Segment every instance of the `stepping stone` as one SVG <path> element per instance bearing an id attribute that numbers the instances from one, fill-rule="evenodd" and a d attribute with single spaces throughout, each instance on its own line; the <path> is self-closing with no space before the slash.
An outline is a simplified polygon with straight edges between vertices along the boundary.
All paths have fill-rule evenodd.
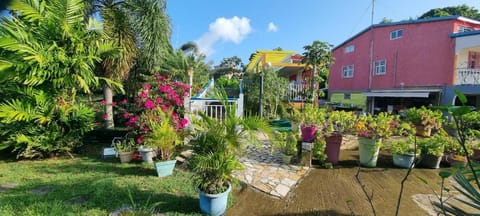
<path id="1" fill-rule="evenodd" d="M 0 184 L 0 192 L 3 192 L 8 190 L 11 189 L 15 188 L 19 186 L 19 184 L 15 183 L 2 183 L 4 184 Z"/>
<path id="2" fill-rule="evenodd" d="M 283 197 L 285 197 L 288 193 L 290 189 L 289 187 L 281 184 L 279 184 L 275 189 L 275 191 Z"/>
<path id="3" fill-rule="evenodd" d="M 42 186 L 32 189 L 29 191 L 31 194 L 43 196 L 47 194 L 53 190 L 55 188 L 52 186 Z"/>

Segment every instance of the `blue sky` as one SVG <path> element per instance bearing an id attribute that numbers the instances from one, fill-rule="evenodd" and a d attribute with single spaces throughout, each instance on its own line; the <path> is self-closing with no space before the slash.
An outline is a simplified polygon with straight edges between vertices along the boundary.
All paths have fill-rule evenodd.
<path id="1" fill-rule="evenodd" d="M 371 21 L 372 5 L 372 0 L 298 0 L 294 1 L 278 0 L 167 0 L 167 11 L 173 24 L 172 44 L 176 48 L 189 41 L 196 41 L 203 52 L 207 54 L 207 61 L 213 61 L 217 66 L 223 58 L 239 56 L 246 65 L 250 54 L 260 49 L 270 50 L 277 47 L 302 53 L 304 46 L 310 44 L 315 40 L 324 41 L 336 46 L 370 25 Z M 373 22 L 378 24 L 384 17 L 395 21 L 399 21 L 417 17 L 431 9 L 464 4 L 480 9 L 480 0 L 375 0 Z"/>

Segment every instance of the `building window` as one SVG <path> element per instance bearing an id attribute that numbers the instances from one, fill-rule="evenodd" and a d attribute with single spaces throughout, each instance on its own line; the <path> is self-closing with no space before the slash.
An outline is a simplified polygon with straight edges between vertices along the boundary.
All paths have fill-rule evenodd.
<path id="1" fill-rule="evenodd" d="M 343 71 L 342 76 L 344 78 L 352 78 L 354 75 L 354 65 L 349 65 L 347 66 L 343 66 L 342 71 Z"/>
<path id="2" fill-rule="evenodd" d="M 403 35 L 403 29 L 400 29 L 390 32 L 390 40 L 394 40 L 402 37 Z"/>
<path id="3" fill-rule="evenodd" d="M 344 93 L 344 100 L 350 100 L 351 98 L 351 93 Z"/>
<path id="4" fill-rule="evenodd" d="M 380 61 L 375 61 L 375 75 L 385 75 L 386 73 L 386 60 L 378 60 Z"/>
<path id="5" fill-rule="evenodd" d="M 350 45 L 346 47 L 345 46 L 344 52 L 347 53 L 354 52 L 355 48 L 355 45 Z"/>
<path id="6" fill-rule="evenodd" d="M 469 32 L 475 30 L 472 28 L 468 27 L 459 25 L 458 27 L 458 31 L 459 33 L 462 32 Z"/>

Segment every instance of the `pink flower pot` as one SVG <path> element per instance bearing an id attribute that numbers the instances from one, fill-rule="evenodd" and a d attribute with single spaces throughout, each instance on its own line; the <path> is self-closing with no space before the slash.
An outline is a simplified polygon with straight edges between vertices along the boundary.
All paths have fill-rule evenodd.
<path id="1" fill-rule="evenodd" d="M 342 138 L 343 138 L 341 134 L 332 134 L 334 135 L 325 138 L 326 144 L 325 152 L 327 156 L 326 162 L 329 162 L 333 164 L 333 165 L 337 165 L 339 160 L 340 149 L 342 142 Z"/>
<path id="2" fill-rule="evenodd" d="M 304 142 L 311 142 L 315 140 L 315 136 L 317 129 L 317 127 L 315 126 L 303 126 L 302 124 L 301 129 L 301 133 L 303 141 Z"/>

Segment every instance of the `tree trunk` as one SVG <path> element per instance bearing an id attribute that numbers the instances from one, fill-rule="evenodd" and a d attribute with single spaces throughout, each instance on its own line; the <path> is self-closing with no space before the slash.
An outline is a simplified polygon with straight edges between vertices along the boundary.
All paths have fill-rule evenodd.
<path id="1" fill-rule="evenodd" d="M 318 102 L 317 89 L 318 85 L 316 85 L 315 80 L 317 79 L 315 79 L 317 67 L 316 65 L 313 65 L 311 81 L 312 100 L 312 103 L 315 108 L 318 104 Z"/>
<path id="2" fill-rule="evenodd" d="M 103 93 L 104 95 L 104 99 L 106 103 L 105 108 L 105 112 L 106 116 L 104 124 L 104 127 L 108 129 L 112 129 L 114 128 L 113 113 L 112 100 L 113 102 L 113 94 L 112 90 L 108 85 L 104 85 Z"/>

